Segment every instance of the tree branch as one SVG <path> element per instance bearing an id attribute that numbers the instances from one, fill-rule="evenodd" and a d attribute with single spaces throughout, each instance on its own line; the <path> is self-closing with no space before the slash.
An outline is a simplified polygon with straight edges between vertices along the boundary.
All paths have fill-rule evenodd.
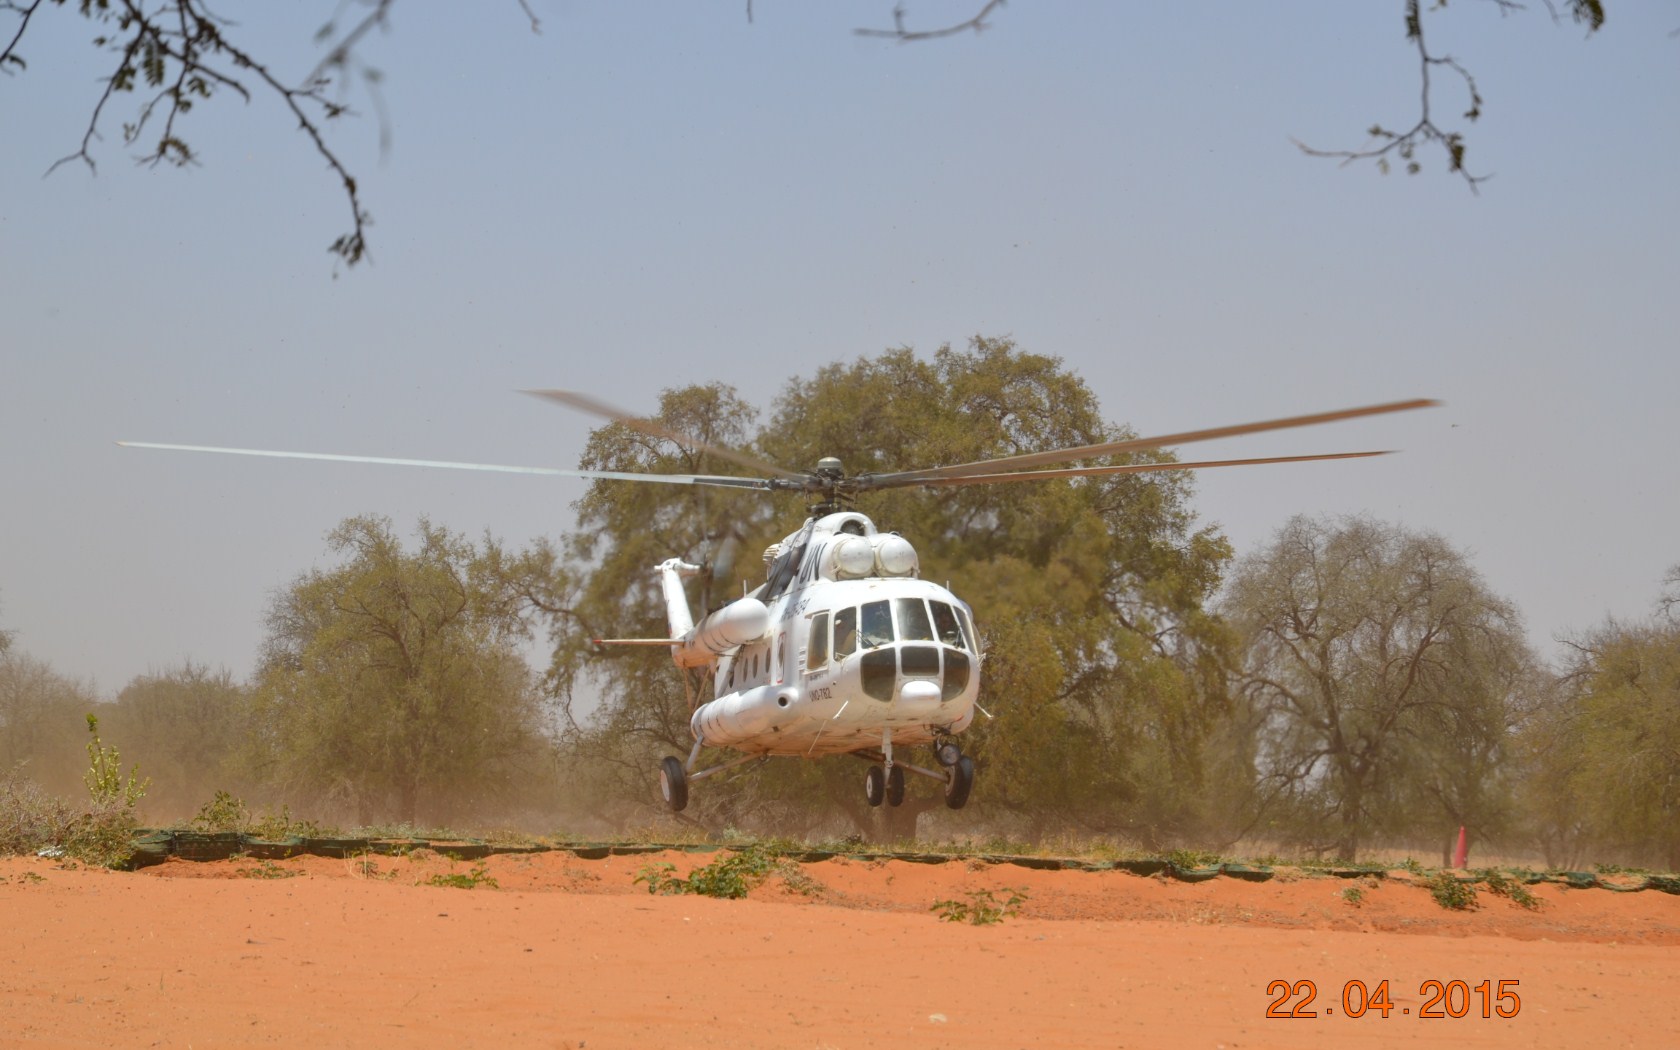
<path id="1" fill-rule="evenodd" d="M 1407 131 L 1397 132 L 1378 124 L 1372 126 L 1368 133 L 1375 144 L 1356 150 L 1320 150 L 1293 139 L 1302 151 L 1310 156 L 1342 159 L 1344 166 L 1360 160 L 1375 160 L 1380 171 L 1385 174 L 1390 171 L 1390 154 L 1404 162 L 1408 174 L 1417 174 L 1422 168 L 1415 155 L 1421 144 L 1438 143 L 1448 153 L 1449 171 L 1461 174 L 1472 192 L 1479 193 L 1478 185 L 1491 176 L 1471 174 L 1464 166 L 1465 144 L 1461 132 L 1444 130 L 1433 121 L 1431 69 L 1438 67 L 1451 70 L 1461 78 L 1468 93 L 1470 105 L 1462 116 L 1472 123 L 1480 117 L 1483 100 L 1474 79 L 1467 69 L 1450 56 L 1436 56 L 1430 52 L 1424 34 L 1419 0 L 1404 0 L 1407 39 L 1413 42 L 1418 53 L 1420 77 L 1420 116 Z M 1510 0 L 1493 0 L 1503 8 L 1518 7 Z"/>
<path id="2" fill-rule="evenodd" d="M 978 33 L 990 27 L 986 20 L 996 9 L 1004 6 L 1005 0 L 988 0 L 973 17 L 959 23 L 933 30 L 908 30 L 905 25 L 906 10 L 902 2 L 895 6 L 893 11 L 894 29 L 854 28 L 854 35 L 867 37 L 891 39 L 902 43 L 947 37 L 970 31 Z"/>

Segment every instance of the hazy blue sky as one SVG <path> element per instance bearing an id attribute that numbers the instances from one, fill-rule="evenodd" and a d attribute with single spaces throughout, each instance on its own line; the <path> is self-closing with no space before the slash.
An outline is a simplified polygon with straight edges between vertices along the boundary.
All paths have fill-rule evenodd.
<path id="1" fill-rule="evenodd" d="M 77 145 L 102 75 L 83 20 L 52 8 L 30 32 L 27 74 L 0 79 L 0 614 L 23 649 L 112 693 L 134 675 L 190 658 L 249 673 L 270 592 L 326 556 L 322 536 L 346 515 L 380 511 L 410 533 L 417 516 L 517 543 L 567 530 L 582 482 L 119 450 L 120 438 L 571 467 L 593 422 L 512 392 L 520 387 L 577 387 L 646 410 L 663 387 L 724 379 L 760 406 L 819 365 L 906 344 L 924 352 L 984 332 L 1063 358 L 1094 388 L 1110 418 L 1155 433 L 1417 396 L 1444 398 L 1445 409 L 1198 447 L 1211 456 L 1401 447 L 1387 459 L 1203 473 L 1196 505 L 1246 553 L 1296 513 L 1365 512 L 1446 535 L 1521 609 L 1543 654 L 1557 634 L 1648 611 L 1665 567 L 1680 560 L 1680 369 L 1673 319 L 1680 263 L 1680 4 L 1613 2 L 1602 34 L 1469 2 L 1427 15 L 1434 45 L 1474 70 L 1486 96 L 1484 121 L 1470 129 L 1470 167 L 1496 176 L 1474 197 L 1432 151 L 1415 179 L 1303 157 L 1289 141 L 1358 146 L 1365 127 L 1415 118 L 1417 62 L 1401 34 L 1400 2 L 1009 4 L 987 34 L 907 47 L 854 37 L 852 27 L 889 21 L 891 0 L 814 4 L 758 0 L 750 26 L 742 3 L 534 2 L 541 36 L 507 3 L 403 5 L 364 56 L 382 70 L 394 141 L 383 161 L 372 117 L 336 126 L 332 140 L 363 179 L 375 261 L 335 278 L 325 247 L 345 226 L 342 195 L 277 103 L 220 98 L 182 126 L 204 165 L 188 171 L 136 169 L 119 146 L 127 108 L 109 113 L 99 175 L 47 166 Z M 310 36 L 334 5 L 224 3 L 246 41 L 295 77 L 313 65 Z M 976 3 L 912 2 L 915 19 L 962 18 Z M 1465 103 L 1448 84 L 1437 108 L 1452 123 Z"/>

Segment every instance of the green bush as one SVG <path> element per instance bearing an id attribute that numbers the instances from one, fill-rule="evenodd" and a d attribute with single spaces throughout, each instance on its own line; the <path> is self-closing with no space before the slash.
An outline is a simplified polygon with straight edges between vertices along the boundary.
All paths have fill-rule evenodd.
<path id="1" fill-rule="evenodd" d="M 486 865 L 481 863 L 473 866 L 468 873 L 435 874 L 425 881 L 425 885 L 450 888 L 472 889 L 482 886 L 493 889 L 500 888 L 497 880 L 488 874 Z"/>
<path id="2" fill-rule="evenodd" d="M 90 797 L 82 807 L 48 794 L 22 777 L 22 765 L 12 768 L 0 782 L 0 853 L 22 854 L 55 847 L 85 864 L 116 868 L 127 863 L 133 854 L 132 832 L 136 825 L 135 806 L 145 794 L 147 782 L 139 778 L 136 766 L 124 778 L 117 749 L 101 744 L 96 717 L 87 715 L 89 768 L 83 778 Z"/>
<path id="3" fill-rule="evenodd" d="M 951 922 L 963 922 L 975 925 L 985 925 L 1001 923 L 1005 918 L 1014 917 L 1019 912 L 1019 906 L 1027 900 L 1027 891 L 1023 888 L 1004 887 L 999 892 L 1008 893 L 1008 897 L 1000 902 L 990 890 L 972 891 L 965 895 L 967 900 L 944 900 L 935 902 L 930 909 L 938 914 L 941 920 Z"/>
<path id="4" fill-rule="evenodd" d="M 1425 884 L 1434 899 L 1444 908 L 1452 910 L 1467 910 L 1477 907 L 1477 896 L 1473 884 L 1459 881 L 1450 871 L 1443 870 L 1438 872 Z"/>
<path id="5" fill-rule="evenodd" d="M 674 865 L 667 863 L 646 865 L 635 878 L 635 883 L 646 883 L 651 894 L 689 894 L 728 899 L 741 899 L 772 874 L 782 870 L 787 863 L 775 850 L 763 844 L 756 844 L 739 851 L 727 853 L 706 865 L 695 869 L 684 879 L 674 875 Z M 810 880 L 792 883 L 799 892 L 810 893 Z"/>
<path id="6" fill-rule="evenodd" d="M 1506 897 L 1519 906 L 1531 910 L 1537 910 L 1542 904 L 1541 899 L 1533 895 L 1522 882 L 1494 869 L 1488 869 L 1479 873 L 1490 892 L 1498 896 Z"/>
<path id="7" fill-rule="evenodd" d="M 0 777 L 0 855 L 29 854 L 48 846 L 62 845 L 69 838 L 68 831 L 77 815 L 75 808 L 66 800 L 49 794 L 23 776 L 24 763 L 19 763 Z"/>

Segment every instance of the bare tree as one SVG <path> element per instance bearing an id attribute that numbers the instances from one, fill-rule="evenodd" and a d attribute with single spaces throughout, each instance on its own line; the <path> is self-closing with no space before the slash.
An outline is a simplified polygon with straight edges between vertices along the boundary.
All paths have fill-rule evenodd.
<path id="1" fill-rule="evenodd" d="M 1293 810 L 1301 838 L 1351 859 L 1377 830 L 1408 831 L 1418 818 L 1475 825 L 1488 815 L 1489 779 L 1499 764 L 1513 704 L 1531 664 L 1516 611 L 1488 590 L 1465 557 L 1436 535 L 1412 532 L 1362 517 L 1340 521 L 1293 519 L 1270 545 L 1240 562 L 1223 604 L 1246 648 L 1241 693 L 1263 718 L 1257 761 L 1275 802 Z M 1433 799 L 1436 804 L 1419 813 L 1419 799 Z"/>

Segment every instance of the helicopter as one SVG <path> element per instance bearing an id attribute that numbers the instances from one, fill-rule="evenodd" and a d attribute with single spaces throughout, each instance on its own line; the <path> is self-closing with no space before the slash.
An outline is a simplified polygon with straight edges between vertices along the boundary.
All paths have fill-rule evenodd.
<path id="1" fill-rule="evenodd" d="M 714 566 L 670 558 L 655 566 L 670 630 L 665 638 L 591 638 L 597 646 L 668 647 L 690 700 L 692 747 L 686 757 L 664 756 L 656 770 L 662 798 L 673 813 L 686 808 L 692 783 L 774 755 L 813 758 L 848 753 L 869 762 L 863 788 L 870 807 L 904 802 L 907 772 L 940 783 L 948 808 L 963 809 L 975 785 L 976 767 L 956 738 L 985 710 L 978 702 L 985 651 L 970 606 L 945 587 L 923 578 L 913 543 L 851 508 L 859 494 L 896 488 L 1006 484 L 1026 481 L 1373 457 L 1390 450 L 1180 462 L 1055 466 L 1139 451 L 1430 407 L 1440 402 L 1417 399 L 1165 435 L 1126 439 L 904 471 L 847 475 L 840 458 L 823 457 L 809 470 L 791 470 L 696 438 L 572 390 L 525 391 L 748 469 L 753 476 L 648 473 L 514 466 L 340 454 L 118 441 L 123 447 L 530 474 L 806 494 L 812 501 L 804 524 L 765 551 L 765 582 L 695 619 L 684 584 L 694 577 L 712 577 Z M 900 750 L 929 745 L 937 769 L 903 760 Z M 707 747 L 741 752 L 723 763 L 697 768 Z M 712 699 L 701 701 L 707 676 Z"/>

